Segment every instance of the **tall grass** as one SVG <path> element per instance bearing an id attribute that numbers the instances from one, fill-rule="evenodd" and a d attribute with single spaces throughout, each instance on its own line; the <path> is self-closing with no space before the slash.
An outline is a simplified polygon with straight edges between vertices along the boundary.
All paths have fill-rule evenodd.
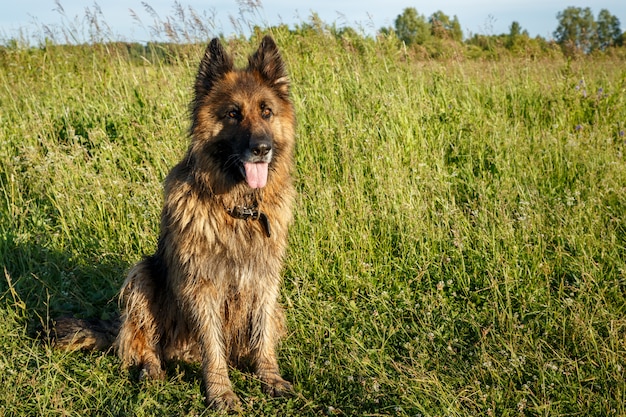
<path id="1" fill-rule="evenodd" d="M 260 383 L 247 374 L 233 372 L 236 389 L 244 401 L 247 415 L 401 415 L 413 416 L 626 415 L 626 164 L 624 153 L 626 118 L 626 73 L 622 62 L 610 60 L 546 61 L 416 61 L 389 39 L 337 38 L 312 27 L 301 31 L 273 30 L 290 70 L 298 118 L 297 197 L 282 295 L 288 318 L 288 334 L 280 348 L 280 364 L 299 394 L 290 400 L 272 400 L 261 394 Z M 211 415 L 203 408 L 198 367 L 172 364 L 165 383 L 136 384 L 134 371 L 124 372 L 114 355 L 58 352 L 34 339 L 33 332 L 50 317 L 67 314 L 107 318 L 117 313 L 116 294 L 128 267 L 155 248 L 164 175 L 186 149 L 187 109 L 195 68 L 204 46 L 185 46 L 171 61 L 131 60 L 103 44 L 71 48 L 49 44 L 40 49 L 7 48 L 0 65 L 0 262 L 4 268 L 0 293 L 0 415 Z M 230 41 L 239 61 L 258 43 L 258 36 Z"/>

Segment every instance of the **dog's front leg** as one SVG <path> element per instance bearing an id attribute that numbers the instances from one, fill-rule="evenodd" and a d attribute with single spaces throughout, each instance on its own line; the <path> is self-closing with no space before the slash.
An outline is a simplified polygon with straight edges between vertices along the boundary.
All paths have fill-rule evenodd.
<path id="1" fill-rule="evenodd" d="M 284 323 L 284 314 L 277 302 L 277 291 L 267 291 L 260 296 L 260 301 L 254 314 L 252 322 L 253 336 L 251 340 L 253 359 L 255 366 L 256 373 L 259 377 L 263 385 L 263 390 L 267 393 L 275 397 L 283 397 L 293 395 L 293 385 L 281 377 L 276 354 L 276 347 L 279 336 L 283 333 Z"/>
<path id="2" fill-rule="evenodd" d="M 228 366 L 224 343 L 222 318 L 220 314 L 220 302 L 212 286 L 208 285 L 196 292 L 187 301 L 187 310 L 194 325 L 196 336 L 201 348 L 202 362 L 202 372 L 205 385 L 206 401 L 207 405 L 217 410 L 236 411 L 240 408 L 240 402 L 233 390 L 228 375 Z"/>

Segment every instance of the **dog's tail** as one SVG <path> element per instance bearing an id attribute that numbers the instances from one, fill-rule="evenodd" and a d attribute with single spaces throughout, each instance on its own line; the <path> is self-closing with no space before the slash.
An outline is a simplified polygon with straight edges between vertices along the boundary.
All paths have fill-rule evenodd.
<path id="1" fill-rule="evenodd" d="M 113 320 L 81 319 L 69 317 L 56 319 L 50 328 L 49 339 L 54 347 L 69 350 L 107 350 L 114 345 L 119 331 L 121 322 L 119 318 Z"/>

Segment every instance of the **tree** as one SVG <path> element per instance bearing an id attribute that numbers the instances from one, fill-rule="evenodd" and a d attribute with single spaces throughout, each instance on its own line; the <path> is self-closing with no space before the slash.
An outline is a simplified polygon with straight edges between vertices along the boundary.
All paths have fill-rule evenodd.
<path id="1" fill-rule="evenodd" d="M 395 28 L 398 38 L 408 45 L 415 44 L 422 44 L 430 38 L 431 34 L 431 26 L 423 15 L 420 15 L 415 8 L 409 7 L 404 9 L 403 13 L 397 16 L 395 23 Z"/>
<path id="2" fill-rule="evenodd" d="M 590 8 L 568 7 L 563 11 L 558 13 L 557 16 L 559 23 L 554 35 L 556 42 L 565 48 L 572 48 L 587 53 L 591 51 L 597 45 L 596 30 L 596 23 Z"/>
<path id="3" fill-rule="evenodd" d="M 517 21 L 513 21 L 509 29 L 511 29 L 510 30 L 509 34 L 510 38 L 516 38 L 516 37 L 521 35 L 522 33 L 521 25 Z"/>
<path id="4" fill-rule="evenodd" d="M 506 48 L 511 50 L 518 49 L 530 39 L 527 31 L 522 29 L 521 25 L 517 21 L 513 21 L 509 29 L 509 33 L 506 37 L 505 44 Z"/>
<path id="5" fill-rule="evenodd" d="M 597 42 L 598 46 L 602 51 L 609 47 L 619 45 L 622 39 L 620 20 L 606 9 L 602 9 L 599 13 L 597 20 Z"/>
<path id="6" fill-rule="evenodd" d="M 441 11 L 437 11 L 428 19 L 431 26 L 431 32 L 433 36 L 443 39 L 450 39 L 461 42 L 463 38 L 463 33 L 460 24 L 456 15 L 452 19 Z"/>

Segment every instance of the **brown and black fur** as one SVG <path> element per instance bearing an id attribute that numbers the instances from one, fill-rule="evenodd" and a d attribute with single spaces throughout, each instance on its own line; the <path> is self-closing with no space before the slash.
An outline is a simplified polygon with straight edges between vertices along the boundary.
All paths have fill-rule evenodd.
<path id="1" fill-rule="evenodd" d="M 124 282 L 120 297 L 122 315 L 114 345 L 125 366 L 139 366 L 142 378 L 161 378 L 164 374 L 164 362 L 175 359 L 201 362 L 207 403 L 215 408 L 230 409 L 238 407 L 239 401 L 233 391 L 228 375 L 228 366 L 251 367 L 261 381 L 265 390 L 276 397 L 292 392 L 291 384 L 280 376 L 275 348 L 284 328 L 284 315 L 278 301 L 282 262 L 286 247 L 294 190 L 291 177 L 293 165 L 295 117 L 289 94 L 289 83 L 283 61 L 273 40 L 266 35 L 245 69 L 235 69 L 231 58 L 216 38 L 209 44 L 201 61 L 195 83 L 195 97 L 192 103 L 191 141 L 185 157 L 171 171 L 165 181 L 164 203 L 157 252 L 133 266 Z M 58 321 L 56 344 L 69 347 L 104 348 L 110 340 L 111 330 L 107 333 L 89 327 L 89 323 L 67 320 Z M 255 184 L 243 165 L 257 167 L 256 163 L 268 163 L 266 183 Z"/>

